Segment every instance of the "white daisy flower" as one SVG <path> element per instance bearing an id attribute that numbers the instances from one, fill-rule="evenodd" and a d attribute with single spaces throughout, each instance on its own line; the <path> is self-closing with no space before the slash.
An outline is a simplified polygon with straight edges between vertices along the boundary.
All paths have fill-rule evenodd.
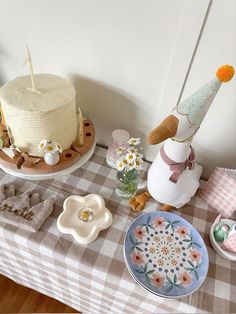
<path id="1" fill-rule="evenodd" d="M 134 164 L 135 162 L 135 169 L 140 170 L 144 169 L 143 168 L 142 164 L 142 160 L 137 160 L 139 159 L 135 160 Z"/>
<path id="2" fill-rule="evenodd" d="M 118 171 L 120 171 L 124 170 L 125 166 L 125 165 L 122 160 L 118 160 L 116 163 L 116 167 Z"/>
<path id="3" fill-rule="evenodd" d="M 129 145 L 133 145 L 136 146 L 140 144 L 140 138 L 135 138 L 133 137 L 129 139 L 128 143 Z"/>
<path id="4" fill-rule="evenodd" d="M 116 149 L 117 156 L 118 155 L 122 155 L 124 153 L 125 149 L 124 147 L 120 147 Z"/>
<path id="5" fill-rule="evenodd" d="M 46 148 L 48 141 L 46 140 L 41 140 L 38 146 L 38 150 L 40 151 L 44 151 Z"/>
<path id="6" fill-rule="evenodd" d="M 141 153 L 137 153 L 136 155 L 136 159 L 142 160 L 143 162 L 142 158 L 143 160 L 143 155 Z"/>
<path id="7" fill-rule="evenodd" d="M 58 144 L 56 144 L 57 150 L 59 153 L 63 153 L 61 152 L 63 151 L 61 146 Z"/>
<path id="8" fill-rule="evenodd" d="M 45 149 L 47 151 L 45 152 L 49 152 L 53 153 L 58 151 L 57 145 L 52 141 L 48 141 Z"/>
<path id="9" fill-rule="evenodd" d="M 135 159 L 136 161 L 136 154 L 131 152 L 128 152 L 125 157 L 125 158 L 129 164 L 130 163 L 133 162 Z"/>
<path id="10" fill-rule="evenodd" d="M 135 164 L 135 160 L 134 162 L 131 162 L 127 164 L 127 167 L 129 171 L 135 169 L 136 168 Z"/>
<path id="11" fill-rule="evenodd" d="M 135 153 L 135 154 L 139 153 L 139 152 L 138 148 L 133 147 L 135 146 L 130 146 L 127 150 L 127 152 Z"/>

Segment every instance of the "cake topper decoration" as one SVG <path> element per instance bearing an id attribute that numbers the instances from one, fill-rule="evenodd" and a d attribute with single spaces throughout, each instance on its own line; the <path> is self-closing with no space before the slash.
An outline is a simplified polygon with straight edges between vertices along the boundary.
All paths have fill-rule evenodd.
<path id="1" fill-rule="evenodd" d="M 83 122 L 84 120 L 80 107 L 79 110 L 79 142 L 81 146 L 84 145 L 84 122 Z"/>
<path id="2" fill-rule="evenodd" d="M 49 165 L 54 165 L 58 163 L 60 159 L 60 154 L 58 153 L 62 153 L 62 149 L 60 145 L 51 140 L 41 140 L 40 144 L 39 144 L 38 148 L 40 152 L 44 153 L 44 161 Z"/>
<path id="3" fill-rule="evenodd" d="M 28 45 L 26 45 L 28 56 L 24 63 L 22 64 L 25 65 L 28 63 L 29 65 L 30 74 L 31 80 L 32 88 L 26 88 L 29 90 L 36 92 L 41 93 L 40 91 L 36 90 L 34 77 L 33 68 L 32 61 Z"/>

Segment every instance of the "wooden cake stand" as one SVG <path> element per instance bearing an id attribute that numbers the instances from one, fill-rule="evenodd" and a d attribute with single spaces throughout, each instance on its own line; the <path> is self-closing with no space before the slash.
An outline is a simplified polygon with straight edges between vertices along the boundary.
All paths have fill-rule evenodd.
<path id="1" fill-rule="evenodd" d="M 96 144 L 95 139 L 95 129 L 93 124 L 91 120 L 87 119 L 88 120 L 84 120 L 84 145 L 80 145 L 78 140 L 74 141 L 71 146 L 71 148 L 63 151 L 60 156 L 60 161 L 55 165 L 47 165 L 43 159 L 43 158 L 32 157 L 25 154 L 19 154 L 13 159 L 8 156 L 2 151 L 0 151 L 0 168 L 5 172 L 9 174 L 23 179 L 34 180 L 40 180 L 51 179 L 56 176 L 70 173 L 74 171 L 81 166 L 90 159 L 95 149 Z"/>

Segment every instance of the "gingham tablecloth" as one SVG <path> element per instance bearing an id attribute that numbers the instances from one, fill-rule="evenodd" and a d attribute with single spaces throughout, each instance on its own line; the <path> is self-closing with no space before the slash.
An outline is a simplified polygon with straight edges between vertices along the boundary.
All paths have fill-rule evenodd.
<path id="1" fill-rule="evenodd" d="M 217 214 L 208 208 L 207 204 L 197 196 L 192 199 L 191 203 L 176 212 L 190 222 L 201 234 L 208 248 L 210 263 L 207 279 L 198 291 L 187 297 L 176 300 L 166 299 L 152 295 L 134 282 L 125 265 L 123 255 L 123 242 L 125 233 L 129 225 L 138 214 L 133 213 L 127 205 L 127 201 L 118 199 L 113 190 L 115 183 L 115 171 L 108 167 L 105 160 L 106 150 L 97 146 L 94 156 L 83 167 L 68 175 L 62 176 L 52 180 L 33 182 L 17 179 L 0 171 L 0 183 L 14 183 L 19 191 L 25 191 L 33 188 L 41 193 L 44 198 L 51 196 L 56 197 L 56 205 L 53 213 L 45 222 L 37 233 L 29 233 L 16 227 L 0 222 L 0 273 L 21 284 L 57 299 L 70 306 L 85 313 L 164 313 L 168 312 L 191 313 L 201 313 L 205 312 L 224 313 L 236 312 L 236 263 L 231 262 L 223 259 L 215 253 L 210 244 L 208 234 L 211 225 Z M 62 234 L 57 230 L 56 221 L 62 209 L 63 199 L 72 194 L 85 195 L 89 193 L 97 193 L 105 198 L 106 204 L 113 214 L 113 224 L 109 229 L 100 233 L 98 239 L 89 245 L 78 245 L 71 236 Z M 149 203 L 145 211 L 158 210 L 159 205 L 153 201 Z M 149 165 L 145 162 L 145 171 Z"/>

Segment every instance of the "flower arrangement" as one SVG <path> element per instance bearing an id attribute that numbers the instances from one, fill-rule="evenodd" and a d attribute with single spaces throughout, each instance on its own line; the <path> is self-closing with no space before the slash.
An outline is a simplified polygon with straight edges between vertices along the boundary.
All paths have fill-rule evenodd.
<path id="1" fill-rule="evenodd" d="M 143 164 L 143 156 L 141 153 L 142 148 L 140 146 L 140 138 L 135 138 L 133 137 L 128 140 L 128 145 L 129 145 L 127 149 L 121 147 L 117 149 L 117 154 L 122 156 L 118 159 L 118 160 L 116 164 L 116 169 L 119 171 L 124 171 L 128 172 L 134 170 L 134 169 L 139 171 L 143 169 L 142 162 Z"/>
<path id="2" fill-rule="evenodd" d="M 38 146 L 38 150 L 43 154 L 44 154 L 44 161 L 49 165 L 54 165 L 58 163 L 60 159 L 60 155 L 58 154 L 62 153 L 62 149 L 60 145 L 51 140 L 41 140 Z"/>
<path id="3" fill-rule="evenodd" d="M 41 140 L 38 146 L 39 153 L 40 152 L 45 154 L 46 153 L 55 153 L 57 152 L 62 153 L 62 149 L 60 145 L 51 140 L 47 140 L 43 139 L 45 140 Z"/>
<path id="4" fill-rule="evenodd" d="M 141 144 L 140 138 L 136 138 L 132 137 L 127 142 L 128 148 L 120 147 L 116 150 L 118 155 L 121 157 L 116 161 L 117 177 L 117 184 L 115 190 L 118 196 L 126 198 L 130 198 L 136 192 L 139 181 L 139 173 L 143 168 L 143 156 L 141 152 L 142 148 L 140 146 L 140 142 Z"/>

